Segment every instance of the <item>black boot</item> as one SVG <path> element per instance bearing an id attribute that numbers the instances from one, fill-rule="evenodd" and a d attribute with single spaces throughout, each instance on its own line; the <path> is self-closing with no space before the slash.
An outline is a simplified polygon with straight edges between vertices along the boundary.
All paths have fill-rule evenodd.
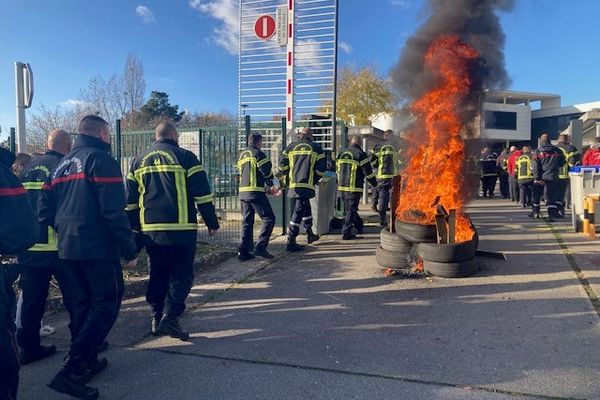
<path id="1" fill-rule="evenodd" d="M 254 255 L 257 256 L 268 259 L 273 259 L 274 257 L 273 255 L 266 250 L 266 248 L 258 247 L 257 247 L 255 251 Z"/>
<path id="2" fill-rule="evenodd" d="M 177 317 L 173 317 L 166 315 L 160 322 L 158 328 L 158 333 L 163 335 L 167 335 L 171 337 L 186 341 L 189 339 L 189 333 L 185 331 L 180 327 L 179 322 Z"/>
<path id="3" fill-rule="evenodd" d="M 320 236 L 314 233 L 313 234 L 312 228 L 308 228 L 307 231 L 307 242 L 310 244 L 320 239 Z"/>
<path id="4" fill-rule="evenodd" d="M 298 245 L 296 242 L 296 236 L 290 236 L 292 235 L 288 236 L 288 237 L 286 249 L 290 252 L 296 252 L 304 250 L 304 246 Z"/>
<path id="5" fill-rule="evenodd" d="M 109 346 L 109 344 L 107 340 L 104 340 L 98 347 L 97 349 L 97 353 L 99 353 L 103 352 L 107 350 Z"/>
<path id="6" fill-rule="evenodd" d="M 48 385 L 49 387 L 58 392 L 70 395 L 79 399 L 88 400 L 96 400 L 99 396 L 98 389 L 86 385 L 84 381 L 85 379 L 85 375 L 82 368 L 82 363 L 68 356 L 67 356 L 63 367 L 61 370 Z"/>
<path id="7" fill-rule="evenodd" d="M 106 358 L 99 359 L 95 356 L 93 359 L 83 363 L 83 372 L 82 376 L 85 383 L 89 382 L 93 377 L 103 371 L 107 367 L 108 363 Z"/>
<path id="8" fill-rule="evenodd" d="M 238 260 L 243 262 L 244 261 L 250 260 L 255 258 L 255 255 L 248 252 L 238 252 L 237 258 Z"/>
<path id="9" fill-rule="evenodd" d="M 349 232 L 350 233 L 343 234 L 342 239 L 343 240 L 353 240 L 357 238 L 356 234 Z"/>
<path id="10" fill-rule="evenodd" d="M 387 227 L 388 225 L 387 219 L 386 217 L 386 213 L 384 212 L 380 212 L 380 226 L 383 227 Z"/>
<path id="11" fill-rule="evenodd" d="M 152 316 L 151 323 L 151 333 L 156 336 L 157 334 L 158 336 L 158 327 L 160 322 L 162 318 L 162 314 L 156 314 Z"/>
<path id="12" fill-rule="evenodd" d="M 56 346 L 52 345 L 48 346 L 39 345 L 39 346 L 33 349 L 21 349 L 19 355 L 21 365 L 26 365 L 36 361 L 41 360 L 50 356 L 56 353 Z"/>

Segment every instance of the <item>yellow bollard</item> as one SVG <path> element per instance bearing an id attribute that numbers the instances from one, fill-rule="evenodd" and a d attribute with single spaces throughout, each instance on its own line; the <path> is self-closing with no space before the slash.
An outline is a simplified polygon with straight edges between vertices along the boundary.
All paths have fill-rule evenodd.
<path id="1" fill-rule="evenodd" d="M 583 226 L 582 230 L 584 234 L 588 234 L 589 232 L 589 217 L 588 202 L 589 198 L 587 196 L 583 198 Z"/>
<path id="2" fill-rule="evenodd" d="M 593 240 L 596 238 L 595 221 L 595 205 L 596 201 L 591 195 L 588 199 L 589 204 L 588 205 L 588 219 L 589 223 L 588 230 L 589 238 Z"/>

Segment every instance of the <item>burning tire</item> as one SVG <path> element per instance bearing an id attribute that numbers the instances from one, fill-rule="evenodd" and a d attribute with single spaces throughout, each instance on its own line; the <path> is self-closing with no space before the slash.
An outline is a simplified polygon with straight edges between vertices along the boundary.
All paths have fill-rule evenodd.
<path id="1" fill-rule="evenodd" d="M 479 264 L 476 258 L 470 258 L 472 259 L 462 262 L 446 263 L 423 260 L 424 271 L 431 275 L 448 278 L 457 278 L 466 277 L 475 274 L 479 269 Z"/>
<path id="2" fill-rule="evenodd" d="M 398 235 L 410 242 L 415 243 L 433 243 L 437 241 L 437 233 L 435 225 L 424 225 L 409 223 L 398 220 L 396 220 L 396 230 Z"/>
<path id="3" fill-rule="evenodd" d="M 402 253 L 406 254 L 412 249 L 413 243 L 391 232 L 387 228 L 383 228 L 381 232 L 380 237 L 380 247 L 385 250 L 398 253 Z"/>
<path id="4" fill-rule="evenodd" d="M 376 251 L 376 260 L 377 264 L 385 268 L 398 269 L 405 269 L 409 268 L 408 256 L 407 253 L 401 253 L 399 252 L 386 250 L 380 247 L 378 247 Z"/>
<path id="5" fill-rule="evenodd" d="M 418 244 L 417 253 L 424 261 L 428 261 L 440 263 L 461 263 L 474 258 L 476 249 L 476 244 L 474 240 L 464 242 L 444 244 L 430 243 L 422 243 Z"/>

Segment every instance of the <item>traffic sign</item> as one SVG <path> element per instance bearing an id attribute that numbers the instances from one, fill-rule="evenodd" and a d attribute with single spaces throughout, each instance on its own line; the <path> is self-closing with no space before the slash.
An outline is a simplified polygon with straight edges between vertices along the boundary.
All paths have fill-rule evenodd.
<path id="1" fill-rule="evenodd" d="M 258 38 L 263 40 L 267 40 L 274 36 L 276 32 L 276 22 L 274 18 L 270 15 L 261 15 L 256 19 L 254 26 L 254 33 Z"/>

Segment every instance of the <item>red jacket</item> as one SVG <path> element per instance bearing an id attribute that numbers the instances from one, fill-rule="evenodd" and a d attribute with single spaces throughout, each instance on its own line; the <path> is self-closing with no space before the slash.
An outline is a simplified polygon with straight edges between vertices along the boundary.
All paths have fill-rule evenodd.
<path id="1" fill-rule="evenodd" d="M 593 166 L 600 165 L 600 148 L 591 148 L 583 155 L 582 165 L 586 166 L 595 165 Z"/>
<path id="2" fill-rule="evenodd" d="M 512 153 L 508 159 L 507 163 L 508 171 L 509 175 L 514 176 L 515 176 L 516 172 L 515 168 L 516 166 L 516 162 L 517 158 L 523 154 L 521 150 L 517 150 Z"/>

